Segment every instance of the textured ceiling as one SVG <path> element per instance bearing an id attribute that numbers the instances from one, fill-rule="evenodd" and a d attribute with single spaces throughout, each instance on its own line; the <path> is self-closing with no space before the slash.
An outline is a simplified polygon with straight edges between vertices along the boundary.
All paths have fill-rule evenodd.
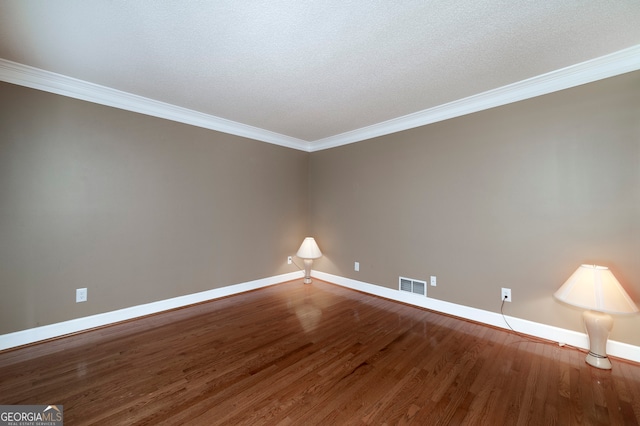
<path id="1" fill-rule="evenodd" d="M 310 143 L 420 111 L 618 51 L 640 44 L 640 0 L 472 0 L 452 1 L 258 0 L 242 2 L 235 0 L 202 1 L 138 0 L 1 0 L 0 5 L 0 58 L 175 105 L 302 140 Z"/>

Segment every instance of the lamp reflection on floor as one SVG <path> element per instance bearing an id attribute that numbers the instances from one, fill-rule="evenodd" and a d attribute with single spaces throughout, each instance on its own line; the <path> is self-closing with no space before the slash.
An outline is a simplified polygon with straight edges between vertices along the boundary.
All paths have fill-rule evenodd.
<path id="1" fill-rule="evenodd" d="M 318 326 L 320 322 L 322 315 L 322 310 L 318 307 L 310 303 L 305 303 L 300 305 L 295 308 L 295 313 L 305 333 L 313 332 Z"/>

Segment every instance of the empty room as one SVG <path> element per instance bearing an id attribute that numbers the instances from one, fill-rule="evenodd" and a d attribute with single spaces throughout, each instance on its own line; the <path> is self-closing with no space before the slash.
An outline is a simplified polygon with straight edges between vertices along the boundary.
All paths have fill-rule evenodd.
<path id="1" fill-rule="evenodd" d="M 0 6 L 0 424 L 373 425 L 640 425 L 640 3 L 636 1 L 361 1 L 76 1 L 4 0 Z"/>

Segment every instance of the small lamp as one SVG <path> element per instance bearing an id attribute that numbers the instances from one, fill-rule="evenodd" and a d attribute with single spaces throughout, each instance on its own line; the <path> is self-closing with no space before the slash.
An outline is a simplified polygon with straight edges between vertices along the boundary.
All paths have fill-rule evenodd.
<path id="1" fill-rule="evenodd" d="M 313 237 L 306 237 L 300 247 L 296 255 L 304 260 L 304 264 L 305 274 L 304 283 L 308 284 L 312 282 L 310 275 L 311 267 L 313 263 L 313 259 L 321 258 L 322 254 L 318 246 Z"/>
<path id="2" fill-rule="evenodd" d="M 611 369 L 611 364 L 606 354 L 606 345 L 609 333 L 613 325 L 613 318 L 608 314 L 629 314 L 638 312 L 638 308 L 608 268 L 603 266 L 591 265 L 581 265 L 554 294 L 555 298 L 565 303 L 586 309 L 583 314 L 584 323 L 589 339 L 590 350 L 585 361 L 592 366 L 603 369 Z"/>

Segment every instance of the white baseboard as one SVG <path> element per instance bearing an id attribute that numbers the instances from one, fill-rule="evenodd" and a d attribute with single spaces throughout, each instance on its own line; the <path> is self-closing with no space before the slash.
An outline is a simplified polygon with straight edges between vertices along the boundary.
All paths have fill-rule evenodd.
<path id="1" fill-rule="evenodd" d="M 313 277 L 345 287 L 389 299 L 447 314 L 489 325 L 501 328 L 509 329 L 501 314 L 430 298 L 420 297 L 393 289 L 313 270 L 312 273 Z M 509 323 L 517 332 L 584 349 L 589 349 L 587 334 L 509 316 L 505 316 Z M 607 344 L 607 354 L 640 363 L 640 347 L 621 342 L 609 340 Z"/>
<path id="2" fill-rule="evenodd" d="M 94 315 L 6 334 L 0 336 L 0 350 L 3 350 L 62 336 L 135 318 L 211 300 L 252 290 L 304 277 L 304 271 L 294 272 L 219 288 L 173 298 Z"/>
<path id="3" fill-rule="evenodd" d="M 0 335 L 0 350 L 8 349 L 128 320 L 173 309 L 232 295 L 304 277 L 302 270 L 290 273 L 163 300 L 104 313 L 11 333 Z M 420 307 L 501 328 L 508 329 L 501 314 L 430 298 L 420 298 L 392 289 L 318 271 L 312 271 L 312 276 L 341 286 L 388 299 Z M 579 348 L 588 349 L 588 339 L 586 334 L 513 317 L 505 316 L 511 326 L 518 332 L 556 342 L 560 342 Z M 620 342 L 608 340 L 607 351 L 610 355 L 640 363 L 640 347 Z"/>

